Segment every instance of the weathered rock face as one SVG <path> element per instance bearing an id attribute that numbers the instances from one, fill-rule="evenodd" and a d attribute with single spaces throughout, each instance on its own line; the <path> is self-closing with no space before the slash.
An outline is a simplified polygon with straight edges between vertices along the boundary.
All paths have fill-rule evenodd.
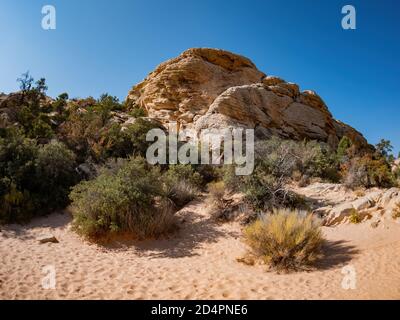
<path id="1" fill-rule="evenodd" d="M 193 128 L 198 131 L 208 128 L 227 128 L 232 127 L 255 128 L 257 134 L 264 136 L 276 135 L 297 140 L 307 138 L 327 142 L 334 147 L 345 134 L 359 147 L 366 147 L 368 143 L 361 134 L 349 126 L 333 119 L 332 115 L 323 101 L 315 92 L 309 90 L 300 92 L 298 85 L 286 82 L 278 77 L 267 76 L 256 68 L 254 64 L 246 58 L 226 51 L 213 49 L 198 48 L 185 51 L 178 57 L 165 62 L 159 66 L 142 82 L 135 86 L 129 93 L 127 99 L 128 104 L 138 106 L 146 110 L 149 117 L 154 118 L 166 126 L 171 122 L 176 121 L 180 128 Z"/>
<path id="2" fill-rule="evenodd" d="M 340 184 L 322 183 L 316 183 L 303 188 L 294 188 L 296 192 L 306 197 L 310 203 L 309 204 L 315 214 L 321 217 L 322 221 L 325 226 L 333 226 L 342 223 L 349 223 L 351 215 L 357 215 L 361 221 L 365 221 L 372 220 L 371 226 L 375 227 L 386 221 L 392 221 L 397 218 L 392 215 L 396 211 L 400 202 L 400 188 L 382 189 L 369 189 L 365 190 L 360 194 L 351 190 Z"/>

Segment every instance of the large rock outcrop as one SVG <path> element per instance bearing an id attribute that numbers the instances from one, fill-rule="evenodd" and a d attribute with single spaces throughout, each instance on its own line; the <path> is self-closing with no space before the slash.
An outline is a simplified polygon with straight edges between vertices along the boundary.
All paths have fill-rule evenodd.
<path id="1" fill-rule="evenodd" d="M 306 138 L 323 141 L 335 146 L 344 135 L 352 139 L 355 145 L 361 148 L 367 147 L 368 143 L 361 134 L 349 126 L 334 119 L 323 100 L 313 91 L 308 90 L 301 92 L 296 84 L 287 82 L 277 77 L 267 76 L 262 72 L 247 58 L 222 50 L 203 48 L 195 48 L 186 51 L 176 58 L 164 62 L 142 82 L 132 88 L 127 97 L 128 104 L 144 108 L 150 117 L 155 119 L 167 126 L 172 122 L 177 122 L 180 128 L 192 128 L 198 131 L 208 128 L 227 128 L 232 127 L 255 128 L 257 134 L 263 136 L 277 135 L 281 137 L 299 140 Z"/>

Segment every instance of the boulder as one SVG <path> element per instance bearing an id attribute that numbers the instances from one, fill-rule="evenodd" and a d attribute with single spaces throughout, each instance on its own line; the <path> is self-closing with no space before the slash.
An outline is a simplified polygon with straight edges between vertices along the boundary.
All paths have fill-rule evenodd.
<path id="1" fill-rule="evenodd" d="M 159 121 L 166 129 L 171 122 L 177 122 L 179 129 L 190 128 L 198 131 L 210 128 L 240 127 L 254 129 L 264 137 L 273 135 L 297 140 L 314 139 L 328 143 L 335 147 L 344 135 L 348 136 L 359 149 L 370 147 L 363 136 L 353 128 L 334 119 L 323 100 L 314 91 L 308 90 L 301 92 L 297 84 L 289 83 L 278 77 L 265 75 L 247 58 L 227 51 L 207 48 L 194 48 L 185 51 L 179 56 L 161 64 L 142 81 L 131 89 L 126 99 L 128 107 L 139 107 L 145 109 L 148 116 Z"/>
<path id="2" fill-rule="evenodd" d="M 355 210 L 356 209 L 358 211 L 364 210 L 372 207 L 376 204 L 375 203 L 372 199 L 367 196 L 365 197 L 363 197 L 356 200 L 351 203 Z"/>
<path id="3" fill-rule="evenodd" d="M 383 193 L 383 194 L 380 200 L 380 205 L 384 207 L 388 205 L 391 201 L 391 200 L 400 196 L 400 189 L 396 188 L 390 188 L 390 189 Z"/>
<path id="4" fill-rule="evenodd" d="M 323 224 L 327 226 L 330 226 L 337 223 L 341 222 L 344 218 L 348 216 L 354 211 L 354 206 L 350 203 L 343 203 L 343 204 L 333 207 L 329 214 L 324 220 Z"/>

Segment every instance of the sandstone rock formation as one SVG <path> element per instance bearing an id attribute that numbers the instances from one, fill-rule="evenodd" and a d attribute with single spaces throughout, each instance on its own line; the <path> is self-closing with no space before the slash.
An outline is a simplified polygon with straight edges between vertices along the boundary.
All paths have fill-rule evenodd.
<path id="1" fill-rule="evenodd" d="M 296 84 L 287 82 L 277 77 L 267 76 L 262 72 L 247 58 L 222 50 L 203 48 L 195 48 L 186 51 L 176 58 L 167 61 L 158 66 L 145 80 L 132 88 L 127 97 L 128 105 L 144 108 L 150 117 L 159 121 L 166 126 L 175 120 L 180 128 L 192 128 L 198 131 L 207 128 L 222 128 L 239 127 L 256 129 L 256 134 L 263 136 L 276 135 L 297 140 L 306 138 L 319 140 L 335 146 L 344 135 L 348 136 L 358 148 L 364 148 L 369 145 L 361 134 L 349 126 L 334 119 L 322 99 L 313 91 L 308 90 L 301 92 Z"/>
<path id="2" fill-rule="evenodd" d="M 312 201 L 313 212 L 322 218 L 324 226 L 333 226 L 342 223 L 349 222 L 349 217 L 353 214 L 357 214 L 362 221 L 371 220 L 375 226 L 385 220 L 392 220 L 393 212 L 400 203 L 400 188 L 382 189 L 368 189 L 360 194 L 351 190 L 340 184 L 324 183 L 316 183 L 306 187 L 295 189 L 296 192 L 304 196 L 310 201 Z"/>

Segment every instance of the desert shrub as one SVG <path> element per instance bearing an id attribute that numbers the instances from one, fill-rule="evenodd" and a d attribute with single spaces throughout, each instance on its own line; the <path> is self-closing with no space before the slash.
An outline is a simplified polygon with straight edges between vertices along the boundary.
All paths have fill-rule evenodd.
<path id="1" fill-rule="evenodd" d="M 46 213 L 56 209 L 64 207 L 68 202 L 68 196 L 71 187 L 78 182 L 77 172 L 75 171 L 76 163 L 74 153 L 68 149 L 65 145 L 57 141 L 53 141 L 48 144 L 41 146 L 38 151 L 38 155 L 36 161 L 36 175 L 35 184 L 36 186 L 34 191 L 38 196 L 40 207 L 46 208 Z"/>
<path id="2" fill-rule="evenodd" d="M 225 166 L 224 171 L 224 181 L 228 189 L 235 191 L 239 191 L 244 193 L 246 202 L 252 206 L 256 210 L 264 210 L 282 206 L 287 207 L 296 207 L 304 204 L 303 199 L 292 192 L 286 186 L 292 177 L 294 172 L 299 171 L 303 168 L 299 156 L 300 150 L 299 143 L 292 141 L 285 141 L 277 138 L 273 138 L 269 140 L 257 143 L 255 147 L 255 167 L 253 173 L 248 176 L 236 176 L 234 170 L 234 166 Z"/>
<path id="3" fill-rule="evenodd" d="M 19 190 L 16 185 L 9 178 L 5 177 L 0 179 L 0 224 L 12 223 L 17 222 L 26 222 L 33 216 L 34 212 L 35 205 L 29 191 L 25 190 Z"/>
<path id="4" fill-rule="evenodd" d="M 18 104 L 14 106 L 16 120 L 23 132 L 28 138 L 43 139 L 49 139 L 54 135 L 49 118 L 47 114 L 51 111 L 51 103 L 47 100 L 45 95 L 47 88 L 46 82 L 44 78 L 39 79 L 34 86 L 34 80 L 27 71 L 19 80 L 21 89 L 20 94 L 20 100 Z"/>
<path id="5" fill-rule="evenodd" d="M 134 152 L 134 148 L 143 148 L 142 144 L 145 140 L 140 140 L 134 135 L 137 131 L 138 124 L 133 124 L 126 132 L 122 130 L 122 126 L 112 121 L 111 122 L 112 112 L 124 109 L 124 105 L 120 103 L 118 99 L 107 94 L 103 94 L 98 100 L 91 98 L 80 100 L 70 101 L 68 108 L 68 115 L 64 123 L 59 127 L 58 134 L 59 139 L 62 141 L 77 154 L 79 162 L 83 162 L 89 158 L 97 162 L 102 162 L 110 157 L 126 157 L 130 155 Z"/>
<path id="6" fill-rule="evenodd" d="M 285 271 L 307 269 L 321 257 L 321 248 L 324 241 L 321 232 L 319 223 L 312 215 L 297 211 L 275 210 L 271 214 L 262 216 L 252 224 L 245 228 L 244 233 L 245 242 L 249 245 L 254 255 L 260 258 L 274 269 Z"/>
<path id="7" fill-rule="evenodd" d="M 393 146 L 392 146 L 390 141 L 389 140 L 381 139 L 380 142 L 375 145 L 375 149 L 377 157 L 382 157 L 387 160 L 389 160 L 390 159 L 392 155 L 391 153 L 393 149 Z"/>
<path id="8" fill-rule="evenodd" d="M 74 157 L 73 153 L 60 143 L 55 142 L 45 145 L 38 146 L 35 140 L 26 138 L 20 131 L 13 129 L 9 130 L 5 138 L 0 139 L 0 191 L 0 219 L 2 223 L 17 222 L 23 222 L 28 220 L 35 215 L 48 213 L 52 210 L 65 206 L 67 203 L 69 190 L 70 186 L 76 182 L 75 165 Z"/>
<path id="9" fill-rule="evenodd" d="M 216 218 L 219 218 L 221 211 L 225 208 L 225 204 L 223 200 L 225 193 L 225 186 L 223 181 L 217 181 L 219 182 L 215 182 L 208 184 L 209 199 L 209 203 L 211 212 L 211 215 Z"/>
<path id="10" fill-rule="evenodd" d="M 154 122 L 143 118 L 137 118 L 134 123 L 126 127 L 124 134 L 130 137 L 131 142 L 134 155 L 139 156 L 146 157 L 146 152 L 149 147 L 154 142 L 146 141 L 146 136 L 149 131 L 156 128 L 160 128 L 160 126 Z"/>
<path id="11" fill-rule="evenodd" d="M 350 214 L 349 217 L 349 221 L 354 224 L 357 224 L 361 222 L 361 217 L 359 213 L 356 209 L 352 209 Z"/>
<path id="12" fill-rule="evenodd" d="M 370 155 L 364 155 L 366 156 L 353 158 L 348 165 L 348 166 L 343 169 L 344 180 L 346 185 L 351 188 L 362 187 L 370 188 L 373 187 L 390 187 L 394 185 L 395 181 L 394 177 L 389 165 L 385 159 L 381 157 L 379 158 L 375 158 Z"/>
<path id="13" fill-rule="evenodd" d="M 114 123 L 108 127 L 101 129 L 101 136 L 99 140 L 98 148 L 98 158 L 105 159 L 112 158 L 125 158 L 133 154 L 134 150 L 131 138 L 125 129 L 123 131 L 121 125 Z"/>
<path id="14" fill-rule="evenodd" d="M 357 197 L 364 197 L 365 195 L 365 190 L 364 190 L 360 188 L 360 189 L 355 190 L 354 193 Z"/>
<path id="15" fill-rule="evenodd" d="M 157 237 L 170 231 L 175 228 L 175 222 L 170 203 L 165 197 L 162 187 L 161 175 L 158 168 L 151 166 L 142 158 L 129 158 L 116 173 L 104 172 L 95 179 L 90 181 L 85 181 L 74 187 L 70 195 L 74 219 L 73 224 L 77 232 L 91 239 L 99 240 L 118 235 L 127 235 L 139 239 Z"/>
<path id="16" fill-rule="evenodd" d="M 100 139 L 100 137 L 103 127 L 103 121 L 101 116 L 94 111 L 90 111 L 80 108 L 78 102 L 74 102 L 70 107 L 70 113 L 66 121 L 59 127 L 58 134 L 58 138 L 68 146 L 78 157 L 78 162 L 84 162 L 89 156 L 97 160 L 96 145 Z"/>
<path id="17" fill-rule="evenodd" d="M 146 113 L 144 109 L 139 107 L 135 107 L 131 109 L 130 109 L 128 113 L 132 116 L 136 118 L 145 117 L 146 115 Z"/>
<path id="18" fill-rule="evenodd" d="M 34 140 L 26 138 L 20 130 L 11 127 L 0 140 L 0 223 L 20 222 L 25 221 L 32 217 L 34 212 L 35 204 L 29 191 L 34 189 L 33 183 L 36 179 L 35 170 L 35 161 L 37 156 L 38 150 L 37 144 Z"/>
<path id="19" fill-rule="evenodd" d="M 181 207 L 196 198 L 199 193 L 202 183 L 202 179 L 199 173 L 195 171 L 190 165 L 170 165 L 168 170 L 164 173 L 163 177 L 165 188 L 166 195 L 170 199 L 175 203 L 177 207 Z"/>
<path id="20" fill-rule="evenodd" d="M 396 203 L 396 204 L 392 211 L 392 217 L 393 219 L 397 219 L 400 218 L 400 202 Z"/>
<path id="21" fill-rule="evenodd" d="M 352 143 L 350 139 L 346 136 L 343 136 L 340 141 L 337 148 L 336 155 L 337 153 L 337 158 L 340 163 L 345 162 L 349 160 L 349 156 L 348 154 L 349 150 L 352 145 Z"/>
<path id="22" fill-rule="evenodd" d="M 322 179 L 333 182 L 337 182 L 340 180 L 340 176 L 338 172 L 338 164 L 335 152 L 326 144 L 315 141 L 311 141 L 309 142 L 302 142 L 299 147 L 297 154 L 294 155 L 298 157 L 300 163 L 298 164 L 300 172 L 305 175 L 311 178 L 314 177 L 322 178 Z"/>
<path id="23" fill-rule="evenodd" d="M 213 181 L 221 180 L 223 177 L 223 171 L 222 166 L 219 166 L 207 164 L 200 164 L 198 165 L 193 165 L 193 169 L 197 172 L 198 172 L 201 178 L 202 184 L 204 185 Z"/>

